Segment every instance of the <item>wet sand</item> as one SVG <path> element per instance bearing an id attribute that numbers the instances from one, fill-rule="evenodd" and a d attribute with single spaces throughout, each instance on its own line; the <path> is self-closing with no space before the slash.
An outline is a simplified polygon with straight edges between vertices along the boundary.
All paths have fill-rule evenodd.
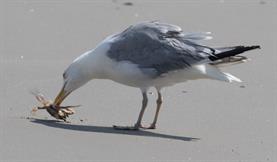
<path id="1" fill-rule="evenodd" d="M 210 0 L 206 1 L 158 1 L 96 1 L 80 0 L 76 1 L 32 0 L 6 0 L 1 3 L 1 27 L 0 68 L 1 80 L 0 139 L 0 161 L 125 161 L 260 161 L 277 161 L 276 152 L 277 143 L 276 118 L 277 75 L 276 24 L 277 6 L 276 1 L 249 1 Z M 205 80 L 183 83 L 163 90 L 164 102 L 156 130 L 145 130 L 136 132 L 118 131 L 111 128 L 113 124 L 129 125 L 135 122 L 140 109 L 141 97 L 139 90 L 106 80 L 95 80 L 78 90 L 68 97 L 64 104 L 82 104 L 75 115 L 70 118 L 71 123 L 57 122 L 44 111 L 39 111 L 35 117 L 30 114 L 32 107 L 39 104 L 29 92 L 38 89 L 52 100 L 61 88 L 63 71 L 74 59 L 82 53 L 94 47 L 103 39 L 110 34 L 121 31 L 131 24 L 146 20 L 158 20 L 179 25 L 186 31 L 209 31 L 213 33 L 214 39 L 206 43 L 211 46 L 246 45 L 261 45 L 262 49 L 249 52 L 246 54 L 252 61 L 223 69 L 242 79 L 244 83 L 230 84 L 217 81 Z M 153 119 L 156 94 L 149 94 L 150 102 L 144 118 L 144 125 L 149 124 Z"/>

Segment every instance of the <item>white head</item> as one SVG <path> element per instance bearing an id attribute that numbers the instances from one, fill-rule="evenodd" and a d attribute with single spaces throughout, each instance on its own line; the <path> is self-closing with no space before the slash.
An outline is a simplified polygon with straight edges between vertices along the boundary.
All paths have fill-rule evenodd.
<path id="1" fill-rule="evenodd" d="M 61 103 L 70 93 L 79 88 L 85 84 L 92 79 L 86 72 L 82 67 L 75 66 L 77 65 L 73 63 L 68 68 L 63 74 L 64 83 L 60 92 L 56 98 L 54 102 L 54 105 L 58 105 L 58 107 Z"/>
<path id="2" fill-rule="evenodd" d="M 104 43 L 103 43 L 94 49 L 85 53 L 74 60 L 72 64 L 67 68 L 63 75 L 64 79 L 64 83 L 62 88 L 60 92 L 56 98 L 54 102 L 54 105 L 58 105 L 59 106 L 64 99 L 72 92 L 85 84 L 89 81 L 94 78 L 105 78 L 105 71 L 104 73 L 105 69 L 107 63 L 110 63 L 110 59 L 108 59 L 104 56 L 108 48 L 109 50 L 109 46 Z"/>
<path id="3" fill-rule="evenodd" d="M 91 60 L 95 59 L 89 56 L 91 56 L 93 51 L 89 51 L 79 57 L 73 61 L 73 63 L 67 68 L 63 74 L 63 77 L 64 81 L 63 86 L 61 90 L 57 96 L 54 102 L 54 105 L 58 105 L 58 107 L 61 103 L 70 93 L 79 88 L 85 84 L 92 79 L 96 77 L 95 74 L 95 61 L 91 61 Z"/>

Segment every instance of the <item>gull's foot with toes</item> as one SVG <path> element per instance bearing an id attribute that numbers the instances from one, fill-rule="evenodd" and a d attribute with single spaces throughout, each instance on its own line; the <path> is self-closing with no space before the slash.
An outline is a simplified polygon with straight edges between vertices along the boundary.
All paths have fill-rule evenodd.
<path id="1" fill-rule="evenodd" d="M 135 124 L 134 126 L 121 126 L 113 125 L 113 128 L 117 130 L 128 130 L 135 131 L 140 130 L 138 129 L 143 127 L 140 125 Z"/>

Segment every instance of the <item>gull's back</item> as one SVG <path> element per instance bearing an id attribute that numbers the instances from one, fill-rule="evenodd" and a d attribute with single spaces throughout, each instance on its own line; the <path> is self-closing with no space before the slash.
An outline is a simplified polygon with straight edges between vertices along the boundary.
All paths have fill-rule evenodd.
<path id="1" fill-rule="evenodd" d="M 157 77 L 162 75 L 162 74 L 181 69 L 188 68 L 204 60 L 209 56 L 211 52 L 211 48 L 204 46 L 200 45 L 194 41 L 196 40 L 209 38 L 206 33 L 188 34 L 183 33 L 180 27 L 173 25 L 156 22 L 145 22 L 132 26 L 131 26 L 121 33 L 115 36 L 117 40 L 113 42 L 108 52 L 108 57 L 116 61 L 128 61 L 132 63 L 137 65 L 143 72 L 152 77 Z"/>

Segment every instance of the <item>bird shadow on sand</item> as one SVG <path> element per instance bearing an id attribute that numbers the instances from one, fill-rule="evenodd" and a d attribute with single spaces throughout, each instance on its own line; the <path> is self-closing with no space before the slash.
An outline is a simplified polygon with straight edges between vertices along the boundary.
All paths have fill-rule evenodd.
<path id="1" fill-rule="evenodd" d="M 100 133 L 115 134 L 125 135 L 134 136 L 153 137 L 160 138 L 176 140 L 187 141 L 195 141 L 200 139 L 198 138 L 189 137 L 170 135 L 166 134 L 158 133 L 142 130 L 137 131 L 117 130 L 111 127 L 102 126 L 84 125 L 79 125 L 68 123 L 60 122 L 62 121 L 53 120 L 35 119 L 33 118 L 29 120 L 33 123 L 40 124 L 50 127 L 77 131 L 92 132 Z"/>

